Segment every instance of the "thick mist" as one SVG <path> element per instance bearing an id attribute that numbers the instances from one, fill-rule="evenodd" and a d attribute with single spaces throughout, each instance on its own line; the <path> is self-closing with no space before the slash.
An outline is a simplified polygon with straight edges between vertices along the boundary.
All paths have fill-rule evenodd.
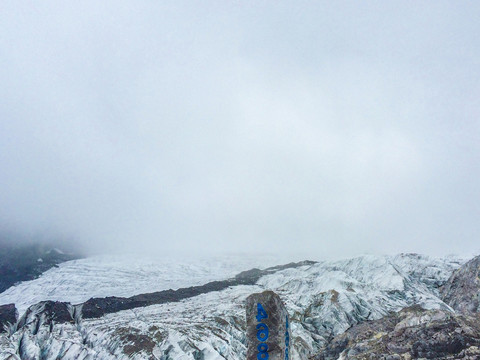
<path id="1" fill-rule="evenodd" d="M 137 252 L 151 254 L 232 252 L 303 253 L 312 258 L 373 253 L 420 252 L 435 255 L 451 253 L 479 253 L 480 217 L 480 136 L 480 79 L 479 4 L 463 2 L 351 1 L 325 2 L 168 2 L 85 1 L 79 4 L 51 0 L 34 5 L 4 0 L 0 14 L 0 231 L 11 234 L 24 234 L 17 239 L 51 236 L 91 252 Z"/>

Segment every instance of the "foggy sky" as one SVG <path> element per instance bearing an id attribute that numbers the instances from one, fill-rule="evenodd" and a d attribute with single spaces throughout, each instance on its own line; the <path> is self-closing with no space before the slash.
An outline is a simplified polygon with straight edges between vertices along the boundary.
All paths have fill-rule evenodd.
<path id="1" fill-rule="evenodd" d="M 361 253 L 420 252 L 435 255 L 451 253 L 480 253 L 480 99 L 480 3 L 471 1 L 169 1 L 59 1 L 21 2 L 3 0 L 0 7 L 0 223 L 1 231 L 60 236 L 82 244 L 91 252 L 142 251 L 152 253 L 240 251 L 249 252 L 304 252 L 312 257 L 354 255 Z"/>

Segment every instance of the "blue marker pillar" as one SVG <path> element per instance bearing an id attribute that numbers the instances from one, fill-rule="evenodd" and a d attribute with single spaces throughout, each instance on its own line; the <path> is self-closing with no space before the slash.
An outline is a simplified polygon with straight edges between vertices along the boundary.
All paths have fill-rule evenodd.
<path id="1" fill-rule="evenodd" d="M 266 291 L 264 292 L 250 295 L 246 301 L 247 339 L 247 360 L 289 360 L 291 343 L 290 326 L 287 311 L 279 296 L 272 291 Z"/>

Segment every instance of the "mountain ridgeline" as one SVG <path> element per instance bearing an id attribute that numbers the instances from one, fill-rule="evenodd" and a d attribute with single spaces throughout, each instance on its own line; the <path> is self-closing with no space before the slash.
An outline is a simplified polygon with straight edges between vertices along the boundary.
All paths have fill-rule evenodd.
<path id="1" fill-rule="evenodd" d="M 217 359 L 244 360 L 246 355 L 245 299 L 251 294 L 269 289 L 275 291 L 284 301 L 291 323 L 291 360 L 308 359 L 480 359 L 480 319 L 478 302 L 480 291 L 480 256 L 468 261 L 452 257 L 438 259 L 415 254 L 403 254 L 395 256 L 367 256 L 337 261 L 303 262 L 246 271 L 228 279 L 212 281 L 199 285 L 163 290 L 126 297 L 92 298 L 80 304 L 45 299 L 28 307 L 25 313 L 20 315 L 13 304 L 0 306 L 0 359 L 176 359 L 211 360 Z M 49 285 L 55 274 L 50 271 L 44 275 L 44 283 Z M 64 271 L 60 268 L 52 271 Z"/>
<path id="2" fill-rule="evenodd" d="M 51 245 L 36 243 L 17 245 L 0 242 L 0 293 L 7 289 L 18 282 L 31 280 L 36 278 L 49 269 L 57 266 L 61 263 L 67 261 L 80 258 L 81 256 L 75 253 L 70 252 L 66 253 Z"/>

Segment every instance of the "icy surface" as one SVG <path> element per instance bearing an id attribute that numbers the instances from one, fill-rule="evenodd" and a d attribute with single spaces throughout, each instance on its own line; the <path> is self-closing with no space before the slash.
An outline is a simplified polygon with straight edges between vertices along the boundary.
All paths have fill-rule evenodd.
<path id="1" fill-rule="evenodd" d="M 38 279 L 27 281 L 11 287 L 0 294 L 0 304 L 15 303 L 20 315 L 30 306 L 40 301 L 51 300 L 69 302 L 73 304 L 82 303 L 92 297 L 103 297 L 112 296 L 127 297 L 139 294 L 204 284 L 210 281 L 227 279 L 241 272 L 255 267 L 264 268 L 280 264 L 285 260 L 275 256 L 249 256 L 228 255 L 209 258 L 145 258 L 121 256 L 101 256 L 65 262 L 41 275 Z"/>
<path id="2" fill-rule="evenodd" d="M 452 257 L 442 259 L 412 254 L 404 254 L 396 256 L 366 256 L 336 261 L 327 261 L 278 271 L 260 278 L 256 285 L 231 287 L 222 291 L 207 293 L 178 302 L 151 306 L 109 314 L 97 319 L 76 319 L 76 323 L 51 326 L 31 313 L 24 326 L 8 338 L 4 335 L 0 335 L 0 356 L 14 353 L 21 358 L 33 358 L 41 351 L 47 359 L 150 359 L 173 360 L 215 359 L 243 360 L 245 356 L 245 298 L 252 293 L 270 289 L 278 293 L 284 301 L 291 318 L 293 350 L 291 360 L 304 359 L 317 352 L 329 337 L 344 331 L 353 324 L 369 319 L 377 319 L 392 311 L 397 311 L 409 305 L 417 304 L 430 309 L 451 309 L 438 298 L 438 288 L 465 260 Z M 55 289 L 64 289 L 64 300 L 83 299 L 100 294 L 116 294 L 129 295 L 166 288 L 175 288 L 203 283 L 210 280 L 230 277 L 247 268 L 278 264 L 277 260 L 254 259 L 242 260 L 232 258 L 205 262 L 199 261 L 194 264 L 137 262 L 130 260 L 127 267 L 121 261 L 96 258 L 72 262 L 45 274 L 38 282 L 48 291 L 52 291 L 52 296 L 58 296 Z M 9 290 L 21 300 L 20 290 L 27 297 L 37 295 L 26 282 Z M 59 279 L 67 280 L 69 276 L 75 276 L 74 283 L 60 284 Z M 106 283 L 106 289 L 95 289 L 102 281 Z M 84 283 L 83 290 L 75 288 Z M 90 274 L 94 268 L 99 274 Z M 68 268 L 69 274 L 62 275 Z"/>

